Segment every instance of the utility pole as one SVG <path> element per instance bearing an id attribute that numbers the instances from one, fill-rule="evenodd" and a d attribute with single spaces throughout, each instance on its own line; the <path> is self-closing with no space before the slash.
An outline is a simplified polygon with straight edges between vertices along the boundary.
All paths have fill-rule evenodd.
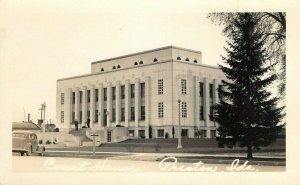
<path id="1" fill-rule="evenodd" d="M 181 124 L 180 120 L 181 122 L 180 117 L 181 117 L 180 112 L 180 105 L 181 101 L 182 100 L 178 99 L 178 112 L 179 110 L 178 114 L 179 120 L 177 121 L 179 121 L 178 136 L 178 145 L 177 149 L 181 149 L 182 148 L 181 139 Z"/>
<path id="2" fill-rule="evenodd" d="M 43 125 L 42 123 L 43 129 L 43 138 L 42 141 L 44 146 L 45 144 L 45 125 L 46 121 L 45 117 L 46 103 L 45 102 L 41 105 L 41 109 L 38 110 L 41 110 L 41 121 L 42 119 L 42 112 L 43 114 Z"/>

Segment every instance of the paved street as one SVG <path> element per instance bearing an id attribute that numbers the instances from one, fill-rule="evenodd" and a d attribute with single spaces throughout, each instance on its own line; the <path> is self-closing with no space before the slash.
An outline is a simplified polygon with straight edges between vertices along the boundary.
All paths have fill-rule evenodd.
<path id="1" fill-rule="evenodd" d="M 164 158 L 159 161 L 151 161 L 133 160 L 123 159 L 119 158 L 126 155 L 122 154 L 103 154 L 98 154 L 98 157 L 101 156 L 103 157 L 93 159 L 89 158 L 52 157 L 28 156 L 18 156 L 14 155 L 12 162 L 14 172 L 165 172 L 171 172 L 175 171 L 186 172 L 224 172 L 228 172 L 232 171 L 236 172 L 240 171 L 263 172 L 285 172 L 285 166 L 266 166 L 250 165 L 235 161 L 231 164 L 207 164 L 200 161 L 196 163 L 192 163 L 176 162 L 174 157 Z"/>

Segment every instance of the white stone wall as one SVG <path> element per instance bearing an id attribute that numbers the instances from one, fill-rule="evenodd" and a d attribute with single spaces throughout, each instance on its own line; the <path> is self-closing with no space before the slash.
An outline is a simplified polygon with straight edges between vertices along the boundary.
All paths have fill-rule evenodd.
<path id="1" fill-rule="evenodd" d="M 102 62 L 98 62 L 92 64 L 92 73 L 90 74 L 57 80 L 57 96 L 56 101 L 57 105 L 56 116 L 56 123 L 61 130 L 67 130 L 74 129 L 74 125 L 70 126 L 72 115 L 72 106 L 75 111 L 75 116 L 78 120 L 80 111 L 78 100 L 80 91 L 85 90 L 83 95 L 87 95 L 86 90 L 90 90 L 99 89 L 99 100 L 101 100 L 102 88 L 108 88 L 108 92 L 111 92 L 111 87 L 116 87 L 116 95 L 120 98 L 120 86 L 125 84 L 125 122 L 120 122 L 120 101 L 116 101 L 117 120 L 111 123 L 112 114 L 108 115 L 108 126 L 114 126 L 118 123 L 135 132 L 136 137 L 138 134 L 138 130 L 145 130 L 146 137 L 148 137 L 148 126 L 152 125 L 152 137 L 157 138 L 157 129 L 162 129 L 172 137 L 172 126 L 175 126 L 175 133 L 177 130 L 179 116 L 178 113 L 178 104 L 177 100 L 179 99 L 183 102 L 187 102 L 187 118 L 181 118 L 182 128 L 188 129 L 188 137 L 194 137 L 194 128 L 205 129 L 209 138 L 210 130 L 216 128 L 214 123 L 210 122 L 208 115 L 209 109 L 208 84 L 214 84 L 214 91 L 215 91 L 222 79 L 225 78 L 220 69 L 213 67 L 201 64 L 201 53 L 175 47 L 166 47 L 162 49 L 153 50 L 149 52 L 143 52 L 137 55 L 132 55 Z M 145 83 L 146 120 L 142 121 L 138 119 L 134 121 L 129 121 L 130 115 L 130 99 L 126 99 L 130 93 L 128 86 L 131 84 L 138 84 L 143 82 Z M 204 82 L 207 90 L 205 94 L 205 121 L 200 121 L 199 116 L 199 82 Z M 136 86 L 135 93 L 135 100 L 136 118 L 140 118 L 140 104 L 138 103 L 140 90 L 139 86 Z M 94 128 L 101 129 L 102 117 L 106 116 L 101 110 L 98 123 L 93 123 L 92 120 L 90 125 Z M 164 102 L 164 118 L 158 118 L 158 102 Z M 181 79 L 186 79 L 187 83 L 187 95 L 181 95 Z M 122 64 L 120 69 L 113 70 L 109 70 L 99 73 L 99 69 L 103 67 L 110 69 L 112 65 Z M 163 78 L 163 94 L 158 94 L 158 80 Z M 107 108 L 111 113 L 111 93 L 108 94 Z M 75 105 L 72 104 L 72 92 L 76 92 L 76 101 Z M 144 64 L 135 66 L 133 62 L 143 60 Z M 65 94 L 64 104 L 61 106 L 61 93 Z M 61 111 L 64 111 L 64 123 L 61 123 Z M 214 103 L 218 102 L 217 93 L 214 93 Z M 83 113 L 83 126 L 87 116 Z M 103 108 L 103 104 L 98 104 L 99 110 Z M 158 62 L 153 62 L 154 57 L 158 59 Z M 87 105 L 87 101 L 83 101 L 83 105 Z M 176 60 L 179 55 L 182 60 Z M 90 103 L 89 106 L 95 105 L 95 103 Z M 195 58 L 198 63 L 193 63 Z M 189 57 L 189 61 L 184 60 Z M 92 97 L 96 96 L 91 93 Z M 94 110 L 91 106 L 90 110 Z M 174 136 L 177 137 L 177 132 Z"/>

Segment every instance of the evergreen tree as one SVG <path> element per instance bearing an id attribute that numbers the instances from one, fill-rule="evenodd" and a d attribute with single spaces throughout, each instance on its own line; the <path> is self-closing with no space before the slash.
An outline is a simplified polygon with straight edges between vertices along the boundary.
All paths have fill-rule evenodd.
<path id="1" fill-rule="evenodd" d="M 262 146 L 267 146 L 276 140 L 277 134 L 283 126 L 279 124 L 283 116 L 281 112 L 283 108 L 277 108 L 278 97 L 272 98 L 270 93 L 267 89 L 276 78 L 276 74 L 271 74 L 267 73 L 273 68 L 267 63 L 270 58 L 265 47 L 265 40 L 262 33 L 259 28 L 257 14 L 251 13 L 238 13 L 236 17 L 231 23 L 232 28 L 232 33 L 227 42 L 229 47 L 225 48 L 228 57 L 222 57 L 223 61 L 225 62 L 226 66 L 219 65 L 226 76 L 227 80 L 222 82 L 224 86 L 219 91 L 222 98 L 219 104 L 215 106 L 215 113 L 214 120 L 219 124 L 218 131 L 219 135 L 217 140 L 220 147 L 228 146 L 229 147 L 238 146 L 247 148 L 247 157 L 252 159 L 252 149 L 258 149 Z"/>

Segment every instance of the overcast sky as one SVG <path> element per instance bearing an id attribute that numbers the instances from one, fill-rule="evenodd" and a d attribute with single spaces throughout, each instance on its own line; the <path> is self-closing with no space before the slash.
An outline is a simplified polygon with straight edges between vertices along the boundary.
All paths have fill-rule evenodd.
<path id="1" fill-rule="evenodd" d="M 206 18 L 208 9 L 203 8 L 206 4 L 199 2 L 187 3 L 176 1 L 163 1 L 159 5 L 148 1 L 121 1 L 117 3 L 94 1 L 87 3 L 83 1 L 61 2 L 55 1 L 22 1 L 15 3 L 10 2 L 2 3 L 1 10 L 0 50 L 1 62 L 1 89 L 6 91 L 6 96 L 1 98 L 10 101 L 5 105 L 9 110 L 13 121 L 20 121 L 24 119 L 24 109 L 26 114 L 30 113 L 34 123 L 40 114 L 38 110 L 42 102 L 46 100 L 47 107 L 46 118 L 55 119 L 55 108 L 56 80 L 61 78 L 90 73 L 90 64 L 94 61 L 170 45 L 182 47 L 201 51 L 203 55 L 203 64 L 214 65 L 221 62 L 220 58 L 225 44 L 225 39 L 222 35 L 220 27 L 214 25 Z M 223 4 L 224 8 L 228 8 L 229 4 Z"/>

